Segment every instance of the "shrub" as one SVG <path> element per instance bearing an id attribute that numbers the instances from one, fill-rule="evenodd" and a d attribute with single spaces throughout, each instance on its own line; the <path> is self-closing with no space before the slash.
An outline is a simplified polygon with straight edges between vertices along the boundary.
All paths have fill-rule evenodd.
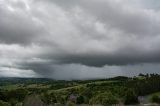
<path id="1" fill-rule="evenodd" d="M 74 102 L 68 101 L 66 104 L 66 106 L 76 106 L 76 104 L 72 103 Z"/>
<path id="2" fill-rule="evenodd" d="M 5 101 L 0 100 L 0 106 L 12 106 L 7 102 L 3 102 Z"/>
<path id="3" fill-rule="evenodd" d="M 83 104 L 84 102 L 84 97 L 82 96 L 77 97 L 77 101 L 76 99 L 77 104 Z"/>
<path id="4" fill-rule="evenodd" d="M 138 97 L 135 92 L 134 90 L 130 89 L 126 92 L 125 96 L 125 100 L 124 104 L 128 105 L 133 104 L 138 104 L 139 103 L 138 98 Z"/>
<path id="5" fill-rule="evenodd" d="M 25 89 L 18 89 L 14 90 L 8 92 L 8 97 L 12 99 L 13 99 L 13 98 L 18 100 L 19 101 L 23 101 L 25 97 L 28 93 L 29 92 Z"/>
<path id="6" fill-rule="evenodd" d="M 94 96 L 90 101 L 90 104 L 97 104 L 106 105 L 104 106 L 108 105 L 106 106 L 111 105 L 118 104 L 118 101 L 115 96 L 114 96 L 110 93 L 100 93 L 102 94 L 98 94 L 95 98 Z"/>
<path id="7" fill-rule="evenodd" d="M 160 103 L 160 97 L 156 95 L 154 95 L 154 97 L 153 95 L 151 99 L 152 101 L 152 102 L 156 103 Z"/>

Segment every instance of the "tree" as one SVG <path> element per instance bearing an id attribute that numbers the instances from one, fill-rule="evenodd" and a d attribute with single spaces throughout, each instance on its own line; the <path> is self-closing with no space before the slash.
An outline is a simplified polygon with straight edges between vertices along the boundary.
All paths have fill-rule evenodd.
<path id="1" fill-rule="evenodd" d="M 44 100 L 42 101 L 45 101 L 48 105 L 51 101 L 51 98 L 49 94 L 46 92 L 44 92 L 43 96 L 44 94 Z"/>
<path id="2" fill-rule="evenodd" d="M 18 89 L 14 90 L 8 92 L 8 96 L 10 99 L 14 99 L 13 98 L 18 100 L 19 101 L 23 101 L 26 96 L 28 93 L 28 91 L 24 89 Z"/>
<path id="3" fill-rule="evenodd" d="M 57 103 L 56 97 L 57 96 L 53 93 L 50 94 L 51 102 L 56 103 Z"/>
<path id="4" fill-rule="evenodd" d="M 108 92 L 99 94 L 95 97 L 94 97 L 90 100 L 90 104 L 101 104 L 106 106 L 115 105 L 113 104 L 118 104 L 118 100 L 117 99 L 112 93 Z"/>
<path id="5" fill-rule="evenodd" d="M 141 73 L 137 76 L 144 77 L 145 77 L 145 75 Z"/>
<path id="6" fill-rule="evenodd" d="M 138 97 L 133 89 L 130 89 L 126 92 L 125 97 L 125 104 L 127 105 L 134 104 L 138 104 L 139 102 L 138 101 Z"/>
<path id="7" fill-rule="evenodd" d="M 84 97 L 80 95 L 81 96 L 78 96 L 76 101 L 78 105 L 79 104 L 83 104 L 84 102 Z"/>

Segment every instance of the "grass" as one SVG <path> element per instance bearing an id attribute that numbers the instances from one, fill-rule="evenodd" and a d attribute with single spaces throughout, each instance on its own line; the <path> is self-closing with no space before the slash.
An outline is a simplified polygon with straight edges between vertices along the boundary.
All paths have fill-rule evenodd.
<path id="1" fill-rule="evenodd" d="M 11 91 L 9 90 L 15 90 L 21 88 L 49 88 L 51 85 L 35 84 L 32 84 L 25 86 L 22 84 L 12 84 L 8 85 L 0 86 L 0 89 Z"/>
<path id="2" fill-rule="evenodd" d="M 10 85 L 0 86 L 0 89 L 9 90 L 10 91 L 11 90 L 15 90 L 19 88 L 24 88 L 22 86 L 24 85 L 20 84 L 14 84 L 12 85 L 13 84 Z"/>
<path id="3" fill-rule="evenodd" d="M 73 88 L 76 89 L 84 87 L 88 86 L 86 85 L 89 84 L 94 84 L 99 85 L 105 83 L 109 83 L 118 82 L 116 81 L 95 81 L 97 82 L 92 82 L 84 84 L 81 84 L 70 87 L 63 88 L 55 90 L 49 90 L 48 93 L 57 92 L 64 92 L 68 90 L 73 89 Z"/>
<path id="4" fill-rule="evenodd" d="M 153 93 L 151 94 L 146 96 L 146 99 L 147 97 L 150 101 L 151 99 L 154 95 L 156 95 L 160 97 L 160 92 L 155 92 L 157 93 Z"/>
<path id="5" fill-rule="evenodd" d="M 39 84 L 31 84 L 26 87 L 27 88 L 48 88 L 52 85 L 47 85 Z"/>

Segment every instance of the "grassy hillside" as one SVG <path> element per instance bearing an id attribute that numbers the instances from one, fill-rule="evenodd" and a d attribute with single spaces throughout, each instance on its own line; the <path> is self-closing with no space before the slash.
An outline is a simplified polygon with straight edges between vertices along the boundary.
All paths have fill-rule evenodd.
<path id="1" fill-rule="evenodd" d="M 140 105 L 140 102 L 139 97 L 143 98 L 147 98 L 151 100 L 154 95 L 156 94 L 156 95 L 160 96 L 160 75 L 154 74 L 147 75 L 149 74 L 145 75 L 142 75 L 132 78 L 125 77 L 121 76 L 113 78 L 108 79 L 90 80 L 83 80 L 65 81 L 61 80 L 59 81 L 50 79 L 40 78 L 37 79 L 33 78 L 0 78 L 0 103 L 4 105 L 1 106 L 23 106 L 21 105 L 28 106 L 53 106 L 55 105 L 62 106 L 66 105 L 71 106 L 78 105 L 82 106 L 87 105 L 98 105 L 102 106 L 119 105 Z M 157 104 L 160 102 L 154 102 Z M 160 98 L 156 99 L 157 100 Z M 142 102 L 143 104 L 143 99 Z"/>

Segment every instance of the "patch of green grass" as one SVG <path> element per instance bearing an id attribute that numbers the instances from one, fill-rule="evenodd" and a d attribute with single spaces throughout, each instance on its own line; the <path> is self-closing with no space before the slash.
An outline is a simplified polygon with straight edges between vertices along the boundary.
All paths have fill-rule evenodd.
<path id="1" fill-rule="evenodd" d="M 63 88 L 55 90 L 50 89 L 52 90 L 48 90 L 48 93 L 56 92 L 59 93 L 64 93 L 64 95 L 67 91 L 68 93 L 68 90 L 75 89 L 86 88 L 87 84 L 94 84 L 98 86 L 99 85 L 104 84 L 108 83 L 107 84 L 115 82 L 119 82 L 117 81 L 111 80 L 113 81 L 95 81 L 83 84 L 79 84 L 74 86 Z"/>
<path id="2" fill-rule="evenodd" d="M 157 93 L 153 93 L 151 94 L 146 96 L 150 101 L 151 99 L 154 95 L 156 95 L 160 97 L 160 92 L 155 92 Z"/>
<path id="3" fill-rule="evenodd" d="M 20 84 L 12 84 L 14 85 L 10 85 L 0 86 L 0 89 L 9 90 L 14 90 L 20 88 L 24 88 L 22 86 L 24 85 Z"/>
<path id="4" fill-rule="evenodd" d="M 27 88 L 48 88 L 52 85 L 47 85 L 39 84 L 31 84 L 26 87 Z"/>

